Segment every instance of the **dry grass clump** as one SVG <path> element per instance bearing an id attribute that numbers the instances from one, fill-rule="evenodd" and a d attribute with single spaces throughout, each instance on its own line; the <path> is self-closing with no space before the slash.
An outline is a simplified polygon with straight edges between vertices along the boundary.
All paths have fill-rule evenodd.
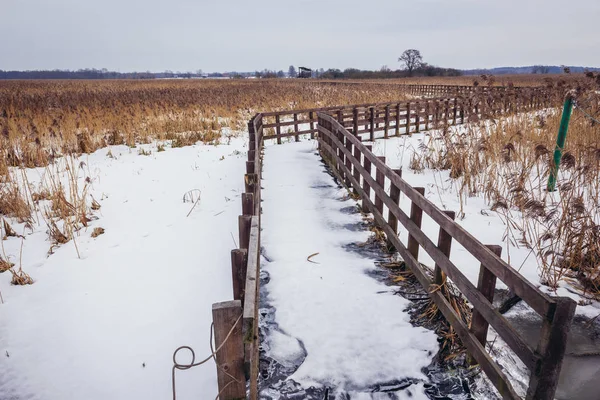
<path id="1" fill-rule="evenodd" d="M 84 163 L 78 164 L 73 156 L 69 156 L 54 163 L 46 168 L 46 176 L 44 182 L 51 193 L 49 199 L 42 208 L 42 216 L 48 228 L 48 234 L 52 244 L 49 253 L 53 252 L 56 247 L 72 240 L 79 255 L 75 240 L 76 234 L 81 228 L 88 227 L 88 223 L 94 218 L 92 211 L 101 207 L 88 193 L 91 181 L 89 177 L 82 179 L 80 173 L 85 167 Z"/>
<path id="2" fill-rule="evenodd" d="M 7 271 L 11 269 L 14 265 L 14 264 L 7 261 L 2 258 L 2 256 L 0 256 L 0 273 L 6 272 Z"/>
<path id="3" fill-rule="evenodd" d="M 49 255 L 53 252 L 56 247 L 72 241 L 78 254 L 76 239 L 79 230 L 89 226 L 89 222 L 95 218 L 92 211 L 100 209 L 100 204 L 87 193 L 92 180 L 86 176 L 85 164 L 77 162 L 75 156 L 71 155 L 54 160 L 40 172 L 41 180 L 36 188 L 29 182 L 26 171 L 22 168 L 9 172 L 6 182 L 0 183 L 0 191 L 4 194 L 0 198 L 0 211 L 3 216 L 1 225 L 2 229 L 2 241 L 12 237 L 21 237 L 24 243 L 25 237 L 16 233 L 9 222 L 19 224 L 18 229 L 34 231 L 34 226 L 45 225 L 51 245 Z M 13 264 L 7 262 L 5 255 L 0 261 L 0 269 L 10 270 L 13 275 L 12 283 L 16 285 L 33 284 L 33 279 L 19 267 L 16 271 Z"/>
<path id="4" fill-rule="evenodd" d="M 16 271 L 13 270 L 13 269 L 9 269 L 12 274 L 11 284 L 16 285 L 30 285 L 34 283 L 33 279 L 26 273 L 20 269 Z"/>
<path id="5" fill-rule="evenodd" d="M 433 131 L 411 161 L 411 167 L 417 170 L 428 168 L 449 171 L 461 201 L 461 208 L 470 196 L 483 196 L 494 211 L 501 215 L 507 226 L 506 237 L 511 243 L 529 248 L 536 255 L 540 268 L 542 283 L 556 289 L 561 278 L 570 279 L 584 292 L 600 298 L 600 141 L 600 126 L 577 109 L 574 110 L 560 168 L 557 192 L 547 193 L 546 188 L 561 114 L 557 109 L 532 115 L 513 115 L 488 123 L 471 124 L 463 129 Z M 577 81 L 575 85 L 577 103 L 590 115 L 600 116 L 600 75 L 590 73 L 585 81 Z M 563 93 L 570 87 L 565 85 Z"/>
<path id="6" fill-rule="evenodd" d="M 95 238 L 105 233 L 105 229 L 100 227 L 96 227 L 92 232 L 91 237 L 94 238 Z"/>
<path id="7" fill-rule="evenodd" d="M 32 214 L 30 205 L 26 199 L 26 195 L 18 184 L 13 181 L 9 181 L 5 183 L 0 183 L 0 214 L 5 216 L 14 218 L 21 223 L 30 221 Z"/>

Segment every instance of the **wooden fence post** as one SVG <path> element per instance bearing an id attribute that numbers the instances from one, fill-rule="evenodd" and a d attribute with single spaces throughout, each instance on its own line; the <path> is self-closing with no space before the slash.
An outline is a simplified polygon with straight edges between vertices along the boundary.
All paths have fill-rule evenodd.
<path id="1" fill-rule="evenodd" d="M 313 139 L 315 138 L 315 134 L 314 129 L 315 129 L 313 120 L 314 118 L 314 113 L 315 112 L 311 111 L 309 113 L 310 126 L 311 134 L 310 134 L 311 139 Z"/>
<path id="2" fill-rule="evenodd" d="M 384 138 L 388 139 L 387 138 L 389 137 L 389 132 L 388 134 L 389 129 L 389 125 L 390 113 L 389 105 L 386 105 L 385 107 L 384 122 Z"/>
<path id="3" fill-rule="evenodd" d="M 252 193 L 242 193 L 242 215 L 254 215 L 254 194 Z"/>
<path id="4" fill-rule="evenodd" d="M 244 361 L 244 352 L 242 334 L 242 324 L 241 320 L 242 308 L 240 300 L 235 300 L 219 303 L 212 304 L 212 312 L 214 327 L 215 345 L 215 349 L 220 349 L 216 353 L 217 376 L 218 380 L 219 398 L 223 400 L 240 400 L 246 398 L 246 381 L 243 367 Z"/>
<path id="5" fill-rule="evenodd" d="M 362 165 L 361 157 L 362 155 L 360 150 L 358 146 L 354 146 L 354 158 Z M 359 186 L 360 186 L 360 182 L 361 176 L 359 170 L 355 167 L 353 165 L 353 175 Z M 356 135 L 355 135 L 358 140 L 362 141 L 360 136 Z M 355 188 L 353 191 L 355 195 L 359 193 L 358 192 Z"/>
<path id="6" fill-rule="evenodd" d="M 276 128 L 277 144 L 281 144 L 282 143 L 281 138 L 281 131 L 280 120 L 280 116 L 278 115 L 275 116 Z"/>
<path id="7" fill-rule="evenodd" d="M 370 115 L 369 119 L 370 121 L 370 141 L 374 141 L 375 139 L 374 135 L 375 127 L 375 111 L 374 107 L 369 107 Z"/>
<path id="8" fill-rule="evenodd" d="M 452 237 L 440 226 L 438 237 L 438 244 L 437 246 L 444 255 L 449 258 L 451 250 Z M 434 285 L 442 285 L 445 283 L 446 279 L 445 273 L 444 273 L 436 262 L 434 269 Z M 443 211 L 450 219 L 455 220 L 455 211 Z"/>
<path id="9" fill-rule="evenodd" d="M 394 204 L 399 205 L 400 195 L 400 189 L 392 183 L 390 187 L 390 197 Z M 388 224 L 393 231 L 397 234 L 398 232 L 398 221 L 395 215 L 392 212 L 389 208 L 388 217 Z M 391 252 L 395 250 L 395 248 L 391 242 L 389 238 L 387 240 L 387 249 Z M 395 169 L 392 171 L 402 178 L 402 169 Z"/>
<path id="10" fill-rule="evenodd" d="M 385 176 L 383 171 L 382 171 L 378 168 L 376 168 L 376 182 L 380 188 L 384 189 L 385 188 L 384 183 L 385 185 Z M 379 213 L 383 214 L 383 199 L 379 198 L 381 197 L 377 195 L 377 190 L 374 190 L 375 194 L 375 207 L 379 212 Z M 386 158 L 387 157 L 383 156 L 376 157 L 384 163 L 386 162 Z"/>
<path id="11" fill-rule="evenodd" d="M 259 183 L 258 182 L 258 175 L 254 173 L 250 173 L 252 174 L 245 174 L 244 178 L 245 184 L 245 192 L 248 193 L 254 193 L 256 192 L 256 188 Z"/>
<path id="12" fill-rule="evenodd" d="M 352 172 L 353 165 L 351 160 L 351 156 L 345 156 L 345 165 L 349 173 L 345 176 L 345 184 L 348 189 L 351 189 L 352 187 L 351 183 L 350 176 Z M 343 138 L 342 142 L 343 144 L 345 140 L 345 147 L 349 152 L 351 155 L 353 150 L 353 145 L 350 139 L 351 138 L 349 138 L 342 134 L 342 138 Z"/>
<path id="13" fill-rule="evenodd" d="M 418 133 L 420 132 L 420 114 L 421 108 L 419 102 L 416 102 L 415 105 L 415 132 Z"/>
<path id="14" fill-rule="evenodd" d="M 411 204 L 410 218 L 415 224 L 418 228 L 421 228 L 422 218 L 422 209 L 417 206 L 413 201 Z M 418 261 L 419 245 L 418 241 L 411 235 L 409 233 L 407 245 L 407 248 L 411 255 Z M 423 196 L 425 192 L 425 188 L 421 187 L 414 187 L 414 190 Z"/>
<path id="15" fill-rule="evenodd" d="M 339 166 L 341 165 L 345 165 L 346 161 L 346 157 L 344 153 L 341 148 L 337 148 L 338 161 L 336 162 L 338 173 L 345 183 L 347 179 L 346 178 L 345 173 L 341 167 Z M 337 139 L 341 142 L 341 146 L 345 146 L 345 140 L 344 136 L 342 132 L 338 130 L 340 128 L 334 127 L 333 123 L 332 125 L 332 129 L 335 129 L 336 135 Z"/>
<path id="16" fill-rule="evenodd" d="M 243 301 L 244 297 L 244 291 L 246 283 L 247 259 L 247 250 L 243 249 L 235 249 L 231 251 L 232 278 L 233 288 L 233 299 Z"/>
<path id="17" fill-rule="evenodd" d="M 410 123 L 411 115 L 411 111 L 410 102 L 408 102 L 406 106 L 406 113 L 405 130 L 405 134 L 410 134 L 410 129 L 411 121 Z"/>
<path id="18" fill-rule="evenodd" d="M 541 357 L 536 369 L 531 372 L 529 386 L 526 397 L 527 400 L 553 400 L 558 382 L 563 359 L 566 351 L 567 339 L 571 324 L 577 304 L 574 300 L 565 297 L 553 298 L 556 302 L 556 307 L 552 321 L 544 319 L 540 335 L 540 340 L 536 351 Z"/>
<path id="19" fill-rule="evenodd" d="M 492 303 L 496 284 L 496 276 L 481 263 L 477 288 L 490 303 Z M 477 310 L 473 309 L 471 324 L 470 330 L 481 344 L 485 347 L 489 324 Z M 486 245 L 496 256 L 500 257 L 502 252 L 502 247 L 497 245 Z M 476 362 L 470 355 L 468 358 L 470 364 L 476 364 Z"/>
<path id="20" fill-rule="evenodd" d="M 400 135 L 400 109 L 401 111 L 400 103 L 397 103 L 395 109 L 395 114 L 396 112 L 395 119 L 395 135 L 398 136 Z"/>
<path id="21" fill-rule="evenodd" d="M 363 189 L 367 198 L 362 200 L 362 211 L 367 214 L 370 210 L 368 206 L 367 207 L 367 202 L 370 201 L 370 187 L 366 179 L 363 179 Z M 364 167 L 368 175 L 371 176 L 371 161 L 366 157 L 364 157 Z M 369 152 L 372 152 L 372 145 L 367 145 L 365 146 Z"/>
<path id="22" fill-rule="evenodd" d="M 251 221 L 252 215 L 241 215 L 238 217 L 239 239 L 239 248 L 248 250 L 249 245 L 250 233 L 251 225 Z"/>
<path id="23" fill-rule="evenodd" d="M 246 161 L 246 172 L 247 174 L 251 174 L 254 173 L 255 167 L 255 161 L 253 160 L 251 161 Z"/>
<path id="24" fill-rule="evenodd" d="M 298 133 L 299 132 L 298 121 L 298 115 L 299 114 L 295 113 L 293 115 L 294 126 L 295 134 L 295 141 L 298 142 L 300 141 Z"/>
<path id="25" fill-rule="evenodd" d="M 429 128 L 430 114 L 430 101 L 428 100 L 426 100 L 425 107 L 425 130 L 428 130 Z"/>
<path id="26" fill-rule="evenodd" d="M 358 125 L 358 109 L 359 108 L 355 107 L 353 109 L 353 134 L 358 137 L 359 126 Z"/>

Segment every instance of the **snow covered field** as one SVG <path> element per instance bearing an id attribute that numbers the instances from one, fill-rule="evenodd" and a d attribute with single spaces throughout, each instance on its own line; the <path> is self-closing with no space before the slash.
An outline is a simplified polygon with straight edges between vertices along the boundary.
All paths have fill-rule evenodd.
<path id="1" fill-rule="evenodd" d="M 36 281 L 32 286 L 11 286 L 9 272 L 0 275 L 0 291 L 5 303 L 0 305 L 0 399 L 170 399 L 172 352 L 181 345 L 191 345 L 199 360 L 209 353 L 210 304 L 232 298 L 230 252 L 235 243 L 247 149 L 246 138 L 233 138 L 229 144 L 192 146 L 157 152 L 156 144 L 140 146 L 152 153 L 147 157 L 125 146 L 114 146 L 77 159 L 79 182 L 91 179 L 90 194 L 101 204 L 89 226 L 79 231 L 75 240 L 54 249 L 52 256 L 43 218 L 37 216 L 32 232 L 12 220 L 11 225 L 26 238 L 10 237 L 3 242 L 2 257 L 19 265 Z M 430 362 L 438 347 L 434 333 L 412 326 L 403 310 L 409 301 L 391 294 L 388 287 L 366 274 L 375 268 L 373 260 L 345 250 L 346 244 L 365 241 L 370 232 L 351 228 L 361 222 L 360 215 L 343 212 L 356 202 L 342 199 L 346 191 L 338 189 L 316 155 L 316 141 L 305 140 L 280 146 L 267 144 L 264 160 L 262 242 L 265 254 L 262 267 L 269 275 L 268 300 L 275 308 L 276 332 L 265 340 L 269 355 L 284 363 L 306 357 L 291 378 L 304 386 L 329 386 L 352 395 L 352 399 L 373 399 L 367 388 L 396 379 L 412 378 L 416 383 L 397 393 L 398 398 L 425 398 L 423 383 L 428 381 L 422 371 Z M 374 142 L 374 153 L 387 156 L 387 165 L 403 169 L 403 178 L 413 186 L 425 186 L 425 196 L 443 209 L 459 211 L 459 199 L 448 172 L 428 170 L 418 174 L 408 168 L 412 152 L 421 144 L 425 133 Z M 464 207 L 464 218 L 456 220 L 485 244 L 503 244 L 503 258 L 533 282 L 539 282 L 537 262 L 529 250 L 505 242 L 506 224 L 480 197 L 471 197 Z M 214 398 L 217 392 L 215 366 L 211 363 L 190 370 L 177 372 L 177 398 Z M 453 243 L 451 259 L 471 281 L 477 282 L 480 264 L 457 243 Z M 27 170 L 27 181 L 35 186 L 44 179 L 45 168 Z M 424 214 L 423 229 L 431 239 L 437 240 L 438 226 Z M 592 318 L 600 313 L 600 305 L 594 303 L 577 307 L 577 312 Z M 200 202 L 183 202 L 184 195 L 191 191 L 202 193 Z M 561 286 L 557 294 L 581 299 Z M 401 206 L 407 213 L 411 204 L 401 195 Z M 420 262 L 434 265 L 424 252 L 420 252 Z M 106 231 L 94 239 L 91 232 L 99 226 Z M 405 242 L 407 233 L 401 231 L 400 238 Z"/>
<path id="2" fill-rule="evenodd" d="M 111 399 L 166 399 L 171 397 L 172 352 L 180 345 L 191 345 L 199 359 L 209 354 L 209 330 L 212 319 L 210 304 L 232 298 L 230 252 L 233 247 L 232 232 L 236 233 L 245 166 L 246 139 L 232 139 L 231 145 L 200 145 L 157 152 L 155 144 L 142 146 L 153 151 L 150 156 L 138 155 L 138 150 L 119 145 L 103 149 L 78 159 L 86 164 L 79 169 L 79 180 L 89 177 L 92 183 L 90 193 L 101 205 L 89 227 L 80 231 L 76 239 L 79 259 L 73 240 L 57 248 L 51 256 L 47 256 L 50 245 L 44 224 L 34 226 L 34 233 L 25 232 L 22 267 L 36 282 L 30 286 L 11 286 L 9 272 L 0 275 L 0 288 L 4 301 L 0 306 L 0 399 L 36 399 L 53 400 L 76 399 L 102 400 Z M 213 362 L 187 371 L 177 371 L 177 390 L 180 399 L 213 398 L 217 395 L 216 370 Z M 18 266 L 22 239 L 11 237 L 3 243 L 5 255 Z M 187 218 L 194 203 L 183 203 L 183 194 L 194 189 L 201 190 L 201 200 Z M 28 179 L 33 186 L 42 179 L 44 168 L 28 170 Z M 93 239 L 90 235 L 95 227 L 104 227 L 105 233 Z M 23 226 L 12 222 L 17 233 L 23 232 Z M 114 158 L 106 156 L 110 150 Z"/>

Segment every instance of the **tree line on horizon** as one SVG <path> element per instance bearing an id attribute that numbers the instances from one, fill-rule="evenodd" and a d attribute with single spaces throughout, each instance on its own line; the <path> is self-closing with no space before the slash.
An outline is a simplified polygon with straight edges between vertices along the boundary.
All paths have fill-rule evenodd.
<path id="1" fill-rule="evenodd" d="M 363 70 L 355 68 L 347 68 L 343 70 L 331 68 L 326 70 L 322 68 L 316 68 L 299 74 L 293 65 L 289 67 L 287 72 L 265 69 L 261 71 L 249 72 L 222 72 L 204 73 L 199 69 L 194 72 L 174 72 L 169 70 L 162 72 L 119 72 L 93 68 L 74 70 L 52 70 L 0 71 L 0 79 L 133 79 L 214 78 L 288 78 L 307 77 L 323 79 L 386 79 L 412 77 L 449 77 L 467 75 L 492 74 L 500 75 L 505 74 L 552 74 L 561 73 L 567 69 L 574 73 L 600 70 L 595 68 L 537 65 L 524 67 L 505 67 L 486 69 L 458 70 L 460 69 L 437 67 L 424 62 L 420 51 L 416 49 L 406 49 L 397 60 L 401 63 L 401 68 L 394 70 L 385 65 L 378 70 Z"/>

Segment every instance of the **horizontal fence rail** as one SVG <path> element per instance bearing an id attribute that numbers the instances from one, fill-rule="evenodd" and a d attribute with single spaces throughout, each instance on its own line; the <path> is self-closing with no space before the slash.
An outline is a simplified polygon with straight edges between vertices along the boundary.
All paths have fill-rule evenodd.
<path id="1" fill-rule="evenodd" d="M 559 297 L 551 298 L 539 290 L 499 257 L 500 246 L 484 245 L 453 220 L 454 213 L 442 211 L 423 196 L 424 189 L 412 187 L 402 179 L 401 173 L 388 167 L 382 159 L 374 155 L 369 147 L 363 144 L 360 136 L 349 131 L 334 117 L 325 113 L 318 113 L 319 152 L 341 181 L 361 197 L 363 208 L 372 213 L 378 226 L 385 232 L 388 241 L 398 252 L 423 287 L 428 291 L 441 312 L 458 334 L 469 354 L 481 367 L 504 398 L 509 399 L 520 399 L 501 368 L 493 360 L 485 348 L 488 325 L 492 326 L 498 334 L 532 372 L 526 399 L 553 399 L 566 346 L 567 335 L 576 305 L 572 299 Z M 502 280 L 511 291 L 519 296 L 543 318 L 540 341 L 535 349 L 531 348 L 492 304 L 496 278 Z M 481 262 L 479 281 L 477 286 L 470 282 L 450 259 L 450 244 L 454 239 Z M 442 289 L 449 278 L 474 308 L 472 322 L 469 327 L 449 303 Z M 439 225 L 439 239 L 436 245 L 421 229 L 421 217 L 423 213 L 427 215 Z M 436 262 L 433 274 L 429 274 L 417 261 L 420 247 Z M 412 202 L 411 212 L 408 216 L 399 206 L 399 195 L 406 195 Z M 398 237 L 398 222 L 409 232 L 408 243 L 403 243 Z M 389 209 L 387 220 L 383 212 L 384 205 Z M 390 190 L 386 191 L 386 179 L 390 184 Z"/>
<path id="2" fill-rule="evenodd" d="M 375 132 L 383 132 L 383 137 L 421 132 L 425 130 L 446 125 L 456 125 L 479 119 L 505 115 L 511 113 L 532 111 L 556 105 L 555 93 L 544 88 L 484 88 L 464 87 L 472 90 L 468 92 L 445 93 L 445 97 L 398 102 L 363 104 L 268 112 L 262 113 L 264 133 L 264 140 L 276 140 L 279 145 L 283 139 L 293 137 L 295 141 L 299 141 L 300 137 L 309 135 L 314 139 L 316 133 L 317 113 L 324 112 L 333 115 L 343 126 L 361 134 L 368 133 L 371 141 L 376 139 Z M 417 87 L 429 87 L 429 85 L 413 85 Z M 441 84 L 432 87 L 443 87 Z"/>
<path id="3" fill-rule="evenodd" d="M 485 350 L 485 339 L 490 324 L 532 372 L 527 399 L 550 399 L 555 390 L 565 349 L 566 337 L 574 309 L 574 303 L 568 299 L 548 297 L 524 279 L 499 257 L 498 246 L 485 246 L 453 221 L 454 213 L 442 211 L 423 197 L 423 188 L 413 188 L 401 179 L 401 170 L 393 170 L 371 152 L 371 146 L 361 141 L 419 132 L 511 113 L 531 111 L 555 105 L 555 98 L 542 88 L 490 88 L 438 85 L 401 85 L 400 91 L 428 98 L 416 100 L 258 113 L 248 123 L 249 141 L 241 214 L 238 219 L 238 248 L 231 251 L 233 301 L 212 304 L 216 349 L 223 347 L 216 355 L 220 399 L 258 399 L 259 345 L 258 324 L 261 228 L 261 185 L 264 140 L 274 140 L 282 144 L 284 138 L 293 138 L 297 142 L 302 137 L 318 138 L 320 153 L 340 179 L 362 197 L 362 207 L 365 212 L 372 212 L 376 222 L 386 234 L 389 245 L 397 250 L 424 288 L 440 287 L 449 278 L 474 306 L 472 324 L 468 327 L 451 306 L 441 290 L 432 290 L 431 296 L 445 317 L 458 333 L 469 353 L 490 378 L 505 399 L 519 398 L 502 371 Z M 541 339 L 535 350 L 529 347 L 504 318 L 491 305 L 497 277 L 544 318 Z M 449 259 L 451 243 L 454 239 L 481 261 L 479 284 L 475 288 Z M 430 216 L 441 228 L 437 246 L 420 229 L 422 213 Z M 437 263 L 432 277 L 417 261 L 420 247 Z M 413 206 L 409 216 L 398 207 L 400 195 L 410 197 Z M 397 236 L 399 224 L 409 231 L 408 244 L 403 244 Z M 386 180 L 391 183 L 389 193 L 385 190 Z M 389 211 L 387 218 L 383 215 L 384 205 Z"/>
<path id="4" fill-rule="evenodd" d="M 483 93 L 507 93 L 532 90 L 537 91 L 547 91 L 546 87 L 538 87 L 534 86 L 528 87 L 502 86 L 447 85 L 411 84 L 398 85 L 405 93 L 418 96 L 437 96 L 460 95 L 467 95 L 478 92 Z"/>

